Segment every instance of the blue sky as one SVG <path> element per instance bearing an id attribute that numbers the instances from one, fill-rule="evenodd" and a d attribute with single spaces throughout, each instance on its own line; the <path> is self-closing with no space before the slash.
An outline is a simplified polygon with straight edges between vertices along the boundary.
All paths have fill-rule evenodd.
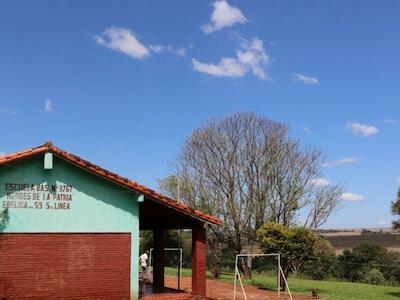
<path id="1" fill-rule="evenodd" d="M 261 116 L 286 123 L 290 126 L 292 136 L 322 149 L 326 153 L 325 180 L 346 186 L 346 194 L 340 208 L 325 227 L 363 227 L 388 226 L 391 221 L 390 206 L 400 182 L 399 138 L 400 120 L 400 17 L 400 2 L 396 1 L 230 1 L 4 1 L 0 2 L 0 124 L 2 131 L 0 152 L 11 152 L 39 145 L 51 139 L 57 145 L 102 166 L 153 188 L 157 188 L 156 178 L 166 176 L 186 137 L 209 118 L 225 116 L 238 111 L 252 111 Z"/>

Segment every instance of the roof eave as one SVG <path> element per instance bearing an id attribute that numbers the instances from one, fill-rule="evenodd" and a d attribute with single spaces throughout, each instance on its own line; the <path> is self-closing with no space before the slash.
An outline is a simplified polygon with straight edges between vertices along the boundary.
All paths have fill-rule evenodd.
<path id="1" fill-rule="evenodd" d="M 36 156 L 47 152 L 51 152 L 59 158 L 72 164 L 84 170 L 111 182 L 135 192 L 143 194 L 148 198 L 160 204 L 175 210 L 201 222 L 213 225 L 222 225 L 222 221 L 220 219 L 191 208 L 185 204 L 178 202 L 173 199 L 169 198 L 135 182 L 104 169 L 81 158 L 56 147 L 50 142 L 38 147 L 29 149 L 0 157 L 0 166 Z"/>

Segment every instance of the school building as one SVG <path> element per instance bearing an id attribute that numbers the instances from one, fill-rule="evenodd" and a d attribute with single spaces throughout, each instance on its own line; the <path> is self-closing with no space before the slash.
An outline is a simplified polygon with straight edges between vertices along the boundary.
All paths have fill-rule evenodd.
<path id="1" fill-rule="evenodd" d="M 160 194 L 142 185 L 113 173 L 56 147 L 50 142 L 42 146 L 6 155 L 0 157 L 0 208 L 4 217 L 0 229 L 0 299 L 139 299 L 139 230 L 153 230 L 154 244 L 153 299 L 200 299 L 205 298 L 206 286 L 206 226 L 222 225 L 220 220 Z M 165 229 L 192 229 L 192 286 L 191 293 L 166 294 L 164 286 L 164 233 Z"/>

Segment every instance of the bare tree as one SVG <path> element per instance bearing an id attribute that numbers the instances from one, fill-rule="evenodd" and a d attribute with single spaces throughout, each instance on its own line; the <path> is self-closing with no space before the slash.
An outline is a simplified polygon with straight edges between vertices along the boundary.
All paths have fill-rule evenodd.
<path id="1" fill-rule="evenodd" d="M 244 246 L 254 243 L 256 239 L 256 232 L 264 223 L 271 221 L 288 226 L 299 222 L 299 218 L 303 216 L 305 226 L 315 229 L 323 224 L 336 207 L 342 190 L 338 185 L 320 185 L 322 156 L 321 152 L 313 148 L 303 148 L 299 141 L 290 137 L 286 125 L 259 117 L 251 113 L 237 113 L 222 120 L 211 120 L 202 127 L 194 131 L 186 141 L 177 162 L 175 181 L 179 178 L 181 200 L 197 208 L 213 214 L 223 220 L 224 226 L 211 228 L 208 240 L 212 249 L 218 253 L 222 244 L 227 244 L 237 253 L 241 253 Z M 164 183 L 160 185 L 165 192 L 173 193 L 173 186 Z M 241 267 L 247 276 L 251 274 L 248 266 L 244 264 Z"/>

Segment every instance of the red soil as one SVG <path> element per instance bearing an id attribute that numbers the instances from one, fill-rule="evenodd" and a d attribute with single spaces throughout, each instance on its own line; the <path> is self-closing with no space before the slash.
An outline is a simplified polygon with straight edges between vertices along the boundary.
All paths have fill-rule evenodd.
<path id="1" fill-rule="evenodd" d="M 233 300 L 233 284 L 228 283 L 220 281 L 207 279 L 207 297 L 211 300 Z M 246 295 L 248 300 L 286 300 L 290 297 L 285 293 L 281 293 L 281 297 L 279 299 L 276 291 L 272 291 L 259 288 L 252 286 L 245 286 Z M 191 288 L 191 277 L 183 277 L 181 283 L 181 289 L 185 290 L 185 292 L 190 292 Z M 165 281 L 166 286 L 170 288 L 177 288 L 177 277 L 173 276 L 166 276 Z M 241 290 L 240 286 L 238 284 L 236 296 L 236 300 L 243 300 L 245 299 Z M 293 294 L 293 300 L 308 300 L 311 298 L 304 295 Z"/>

